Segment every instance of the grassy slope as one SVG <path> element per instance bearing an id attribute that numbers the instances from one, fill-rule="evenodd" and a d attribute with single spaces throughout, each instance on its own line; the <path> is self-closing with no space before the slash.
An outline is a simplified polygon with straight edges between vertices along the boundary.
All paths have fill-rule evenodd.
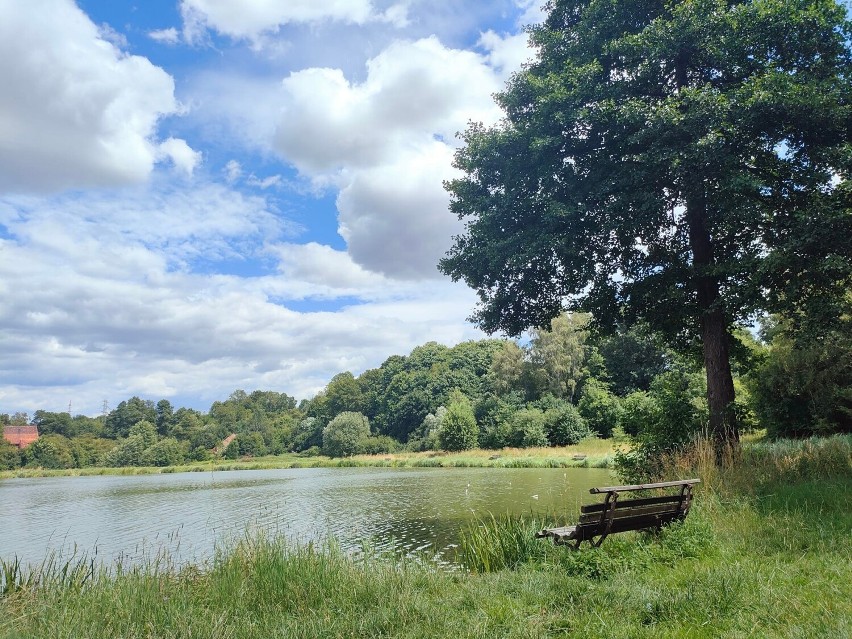
<path id="1" fill-rule="evenodd" d="M 535 521 L 487 522 L 469 533 L 460 558 L 476 569 L 471 550 L 492 555 L 491 572 L 445 572 L 423 563 L 376 558 L 355 562 L 330 549 L 287 550 L 280 540 L 253 540 L 229 551 L 206 570 L 191 567 L 179 572 L 153 566 L 117 577 L 63 576 L 54 570 L 39 587 L 25 587 L 0 600 L 0 637 L 381 637 L 546 637 L 575 635 L 601 637 L 852 637 L 852 471 L 849 466 L 852 437 L 803 453 L 800 446 L 747 456 L 735 469 L 706 482 L 686 523 L 667 529 L 659 538 L 630 533 L 609 538 L 601 548 L 574 552 L 529 540 Z M 486 547 L 474 548 L 484 529 L 489 532 Z"/>

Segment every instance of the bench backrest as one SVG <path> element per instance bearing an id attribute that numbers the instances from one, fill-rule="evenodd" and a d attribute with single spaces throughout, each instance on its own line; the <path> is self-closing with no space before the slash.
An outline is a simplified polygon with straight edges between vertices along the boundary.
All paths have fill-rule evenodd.
<path id="1" fill-rule="evenodd" d="M 694 479 L 675 482 L 664 482 L 652 484 L 595 488 L 590 491 L 594 494 L 606 493 L 605 502 L 582 506 L 578 527 L 586 531 L 580 535 L 591 534 L 602 529 L 608 533 L 657 528 L 672 521 L 686 517 L 692 501 L 692 486 L 700 480 Z M 645 497 L 619 500 L 620 493 L 640 490 L 679 487 L 679 493 L 652 497 Z"/>

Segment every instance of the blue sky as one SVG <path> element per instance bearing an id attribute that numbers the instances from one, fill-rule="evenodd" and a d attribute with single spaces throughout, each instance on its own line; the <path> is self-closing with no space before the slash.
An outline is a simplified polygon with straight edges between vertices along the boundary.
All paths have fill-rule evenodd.
<path id="1" fill-rule="evenodd" d="M 243 0 L 182 0 L 131 2 L 96 0 L 0 0 L 0 240 L 0 412 L 51 410 L 95 414 L 133 395 L 205 410 L 237 388 L 278 390 L 301 398 L 313 396 L 336 373 L 347 370 L 357 374 L 431 339 L 448 345 L 483 336 L 465 320 L 476 303 L 474 293 L 440 275 L 434 266 L 461 226 L 448 211 L 442 181 L 453 176 L 451 160 L 457 134 L 470 120 L 492 122 L 500 117 L 491 97 L 530 54 L 522 26 L 539 20 L 538 0 L 490 0 L 468 4 L 449 0 Z"/>

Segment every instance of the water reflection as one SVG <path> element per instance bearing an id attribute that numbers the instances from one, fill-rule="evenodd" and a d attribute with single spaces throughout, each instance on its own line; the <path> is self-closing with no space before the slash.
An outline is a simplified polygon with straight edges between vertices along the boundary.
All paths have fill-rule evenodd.
<path id="1" fill-rule="evenodd" d="M 444 555 L 457 539 L 458 529 L 473 518 L 494 514 L 566 513 L 591 500 L 588 487 L 612 483 L 609 471 L 596 469 L 428 469 L 332 468 L 126 476 L 69 477 L 9 480 L 0 482 L 0 558 L 17 556 L 27 563 L 39 563 L 51 549 L 69 554 L 76 548 L 109 563 L 115 560 L 133 561 L 167 552 L 177 561 L 204 561 L 212 556 L 218 544 L 231 544 L 242 535 L 260 531 L 284 535 L 297 542 L 320 541 L 334 537 L 345 550 L 358 551 L 365 541 L 378 551 L 393 547 L 408 552 L 433 550 Z"/>

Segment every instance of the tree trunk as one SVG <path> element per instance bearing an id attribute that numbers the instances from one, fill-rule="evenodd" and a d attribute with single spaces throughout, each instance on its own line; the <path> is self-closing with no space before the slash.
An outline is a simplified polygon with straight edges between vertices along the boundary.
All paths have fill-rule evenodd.
<path id="1" fill-rule="evenodd" d="M 713 437 L 717 460 L 720 461 L 729 448 L 738 446 L 739 433 L 733 406 L 735 396 L 729 354 L 729 335 L 724 306 L 720 294 L 718 278 L 713 272 L 715 262 L 711 235 L 707 226 L 707 210 L 702 180 L 696 177 L 691 183 L 686 198 L 686 214 L 689 230 L 690 245 L 692 250 L 694 278 L 697 294 L 704 362 L 706 371 L 710 431 Z"/>

